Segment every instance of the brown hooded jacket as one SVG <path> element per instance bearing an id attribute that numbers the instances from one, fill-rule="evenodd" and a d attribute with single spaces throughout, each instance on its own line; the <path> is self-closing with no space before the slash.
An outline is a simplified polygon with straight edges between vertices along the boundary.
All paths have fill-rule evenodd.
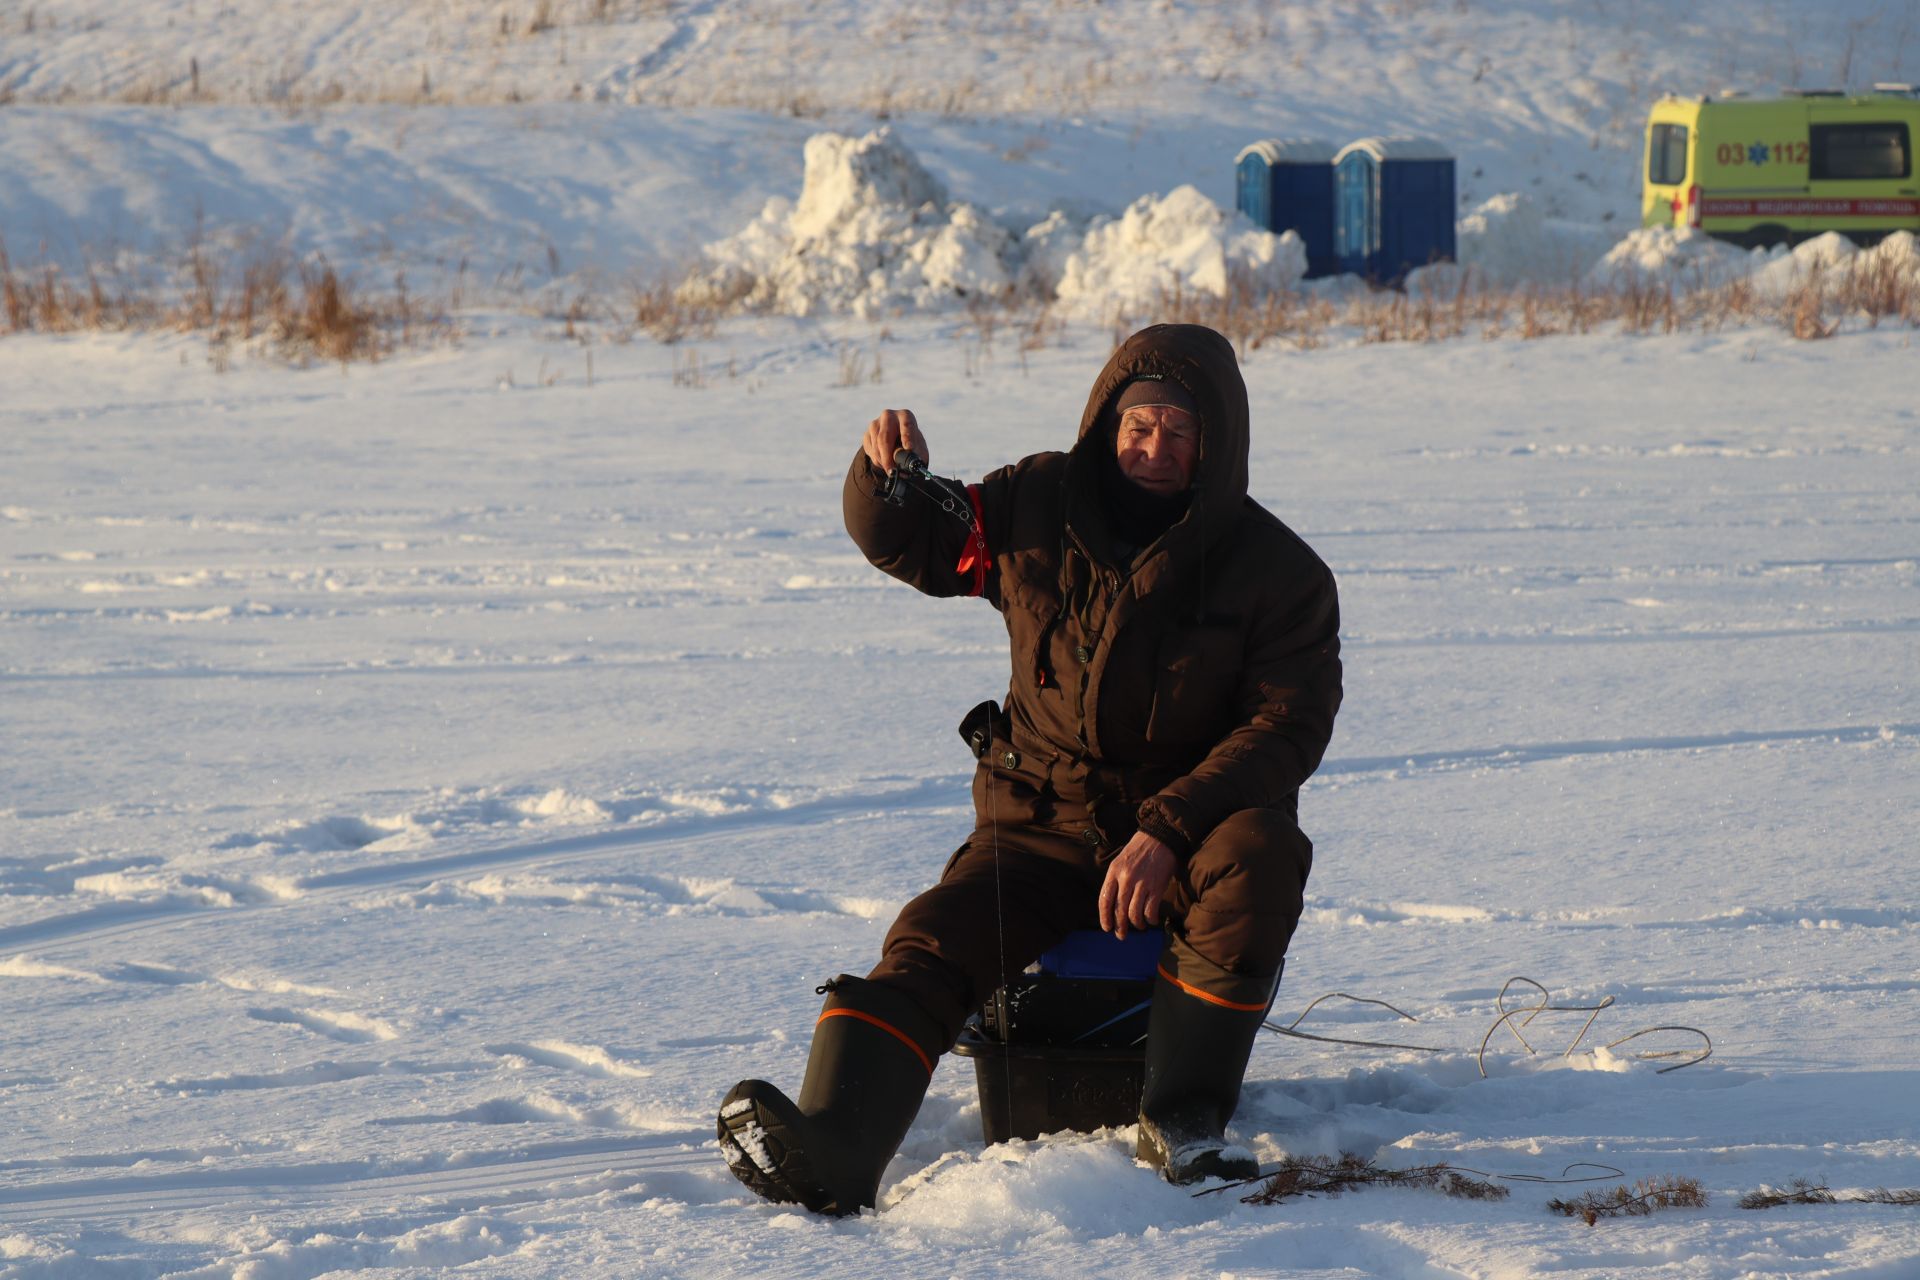
<path id="1" fill-rule="evenodd" d="M 1188 856 L 1227 817 L 1245 808 L 1296 811 L 1298 789 L 1322 761 L 1341 698 L 1337 595 L 1333 575 L 1303 540 L 1248 496 L 1249 404 L 1231 345 L 1217 333 L 1197 325 L 1160 325 L 1136 333 L 1113 353 L 1093 385 L 1071 453 L 1039 453 L 988 475 L 976 489 L 991 559 L 983 582 L 959 568 L 972 536 L 962 522 L 915 495 L 902 507 L 880 500 L 886 477 L 856 454 L 842 500 L 848 531 L 874 566 L 930 595 L 983 594 L 1004 615 L 1014 668 L 1004 708 L 982 703 L 961 727 L 982 759 L 974 795 L 980 820 L 1070 827 L 1107 859 L 1139 828 Z M 1201 444 L 1187 513 L 1150 546 L 1121 563 L 1097 497 L 1098 451 L 1114 449 L 1110 406 L 1127 381 L 1144 376 L 1176 380 L 1200 406 Z"/>

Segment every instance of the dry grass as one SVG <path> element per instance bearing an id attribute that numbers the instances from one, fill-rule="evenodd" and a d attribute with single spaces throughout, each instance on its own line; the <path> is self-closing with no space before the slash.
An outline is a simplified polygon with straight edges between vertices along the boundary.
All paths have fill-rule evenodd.
<path id="1" fill-rule="evenodd" d="M 321 257 L 299 262 L 286 252 L 269 250 L 244 255 L 234 264 L 197 238 L 186 248 L 173 285 L 125 281 L 89 265 L 72 274 L 49 264 L 17 270 L 0 242 L 0 333 L 167 329 L 205 333 L 221 350 L 261 341 L 289 359 L 338 361 L 377 360 L 393 349 L 448 330 L 448 321 L 439 310 L 423 309 L 400 275 L 384 295 L 364 294 Z"/>
<path id="2" fill-rule="evenodd" d="M 1305 351 L 1332 344 L 1430 343 L 1466 339 L 1531 339 L 1594 333 L 1649 335 L 1770 327 L 1813 342 L 1851 328 L 1920 327 L 1920 279 L 1891 260 L 1875 259 L 1849 270 L 1814 273 L 1785 295 L 1763 295 L 1745 279 L 1711 289 L 1680 289 L 1660 281 L 1628 280 L 1605 288 L 1573 280 L 1562 286 L 1487 287 L 1460 271 L 1406 291 L 1265 291 L 1238 277 L 1221 296 L 1172 288 L 1149 306 L 1117 310 L 1092 327 L 1108 329 L 1116 343 L 1145 322 L 1205 323 L 1228 337 L 1243 356 L 1270 345 Z M 0 241 L 0 333 L 157 329 L 202 332 L 225 348 L 264 344 L 293 359 L 377 360 L 393 349 L 448 336 L 467 295 L 467 267 L 426 300 L 410 290 L 403 274 L 385 288 L 369 288 L 318 258 L 299 259 L 283 248 L 218 246 L 196 232 L 164 274 L 153 268 L 132 277 L 110 266 L 16 265 Z M 582 276 L 556 281 L 516 304 L 557 322 L 561 338 L 581 343 L 644 336 L 668 345 L 711 337 L 722 320 L 765 310 L 749 279 L 721 292 L 689 285 L 696 275 L 684 267 L 619 283 Z M 1074 322 L 1038 291 L 968 298 L 957 342 L 969 379 L 987 374 L 1007 340 L 1024 373 L 1031 354 L 1064 343 Z M 848 345 L 840 349 L 840 386 L 879 382 L 885 376 L 880 348 Z M 511 293 L 519 286 L 504 276 L 494 286 Z M 684 386 L 705 381 L 691 370 Z"/>
<path id="3" fill-rule="evenodd" d="M 628 304 L 624 313 L 633 332 L 642 332 L 664 344 L 677 343 L 689 337 L 704 338 L 712 335 L 715 325 L 726 311 L 720 302 L 696 291 L 683 287 L 681 274 L 637 280 L 628 285 Z"/>
<path id="4" fill-rule="evenodd" d="M 1841 277 L 1813 278 L 1783 297 L 1764 298 L 1745 279 L 1712 289 L 1681 289 L 1662 281 L 1629 279 L 1608 287 L 1575 280 L 1561 286 L 1488 287 L 1459 272 L 1440 286 L 1417 284 L 1411 291 L 1373 290 L 1338 295 L 1300 290 L 1262 291 L 1246 278 L 1233 278 L 1224 297 L 1172 287 L 1147 306 L 1116 309 L 1097 325 L 1114 346 L 1145 323 L 1202 323 L 1229 337 L 1242 357 L 1269 345 L 1305 351 L 1336 343 L 1429 343 L 1467 338 L 1532 340 L 1561 335 L 1616 333 L 1639 336 L 1772 326 L 1808 341 L 1833 336 L 1849 321 L 1871 328 L 1890 321 L 1920 328 L 1920 280 L 1894 266 L 1877 265 Z M 969 380 L 984 376 L 993 368 L 1000 339 L 1017 334 L 1017 353 L 1024 373 L 1029 354 L 1065 342 L 1070 322 L 1048 298 L 1016 293 L 1002 298 L 969 298 L 957 342 Z"/>
<path id="5" fill-rule="evenodd" d="M 1806 341 L 1833 337 L 1849 319 L 1873 328 L 1890 321 L 1920 328 L 1920 280 L 1892 264 L 1878 263 L 1834 278 L 1816 273 L 1781 298 L 1764 298 L 1745 280 L 1717 288 L 1677 293 L 1670 284 L 1633 279 L 1605 288 L 1574 281 L 1562 286 L 1481 287 L 1464 274 L 1446 290 L 1417 287 L 1408 292 L 1370 291 L 1338 301 L 1302 292 L 1260 293 L 1243 280 L 1232 281 L 1225 296 L 1168 290 L 1151 309 L 1115 313 L 1110 327 L 1121 336 L 1149 319 L 1206 324 L 1228 336 L 1243 355 L 1271 343 L 1311 350 L 1338 336 L 1363 343 L 1428 343 L 1476 335 L 1488 340 L 1510 337 L 1531 340 L 1560 335 L 1608 332 L 1642 335 L 1764 326 L 1779 327 Z"/>
<path id="6" fill-rule="evenodd" d="M 706 370 L 699 352 L 688 350 L 675 354 L 673 362 L 672 385 L 677 388 L 692 389 L 704 389 L 707 384 Z"/>
<path id="7" fill-rule="evenodd" d="M 870 351 L 861 349 L 849 342 L 844 342 L 840 345 L 839 358 L 839 375 L 835 386 L 850 387 L 865 384 L 878 384 L 884 381 L 883 359 L 879 346 L 875 345 Z"/>

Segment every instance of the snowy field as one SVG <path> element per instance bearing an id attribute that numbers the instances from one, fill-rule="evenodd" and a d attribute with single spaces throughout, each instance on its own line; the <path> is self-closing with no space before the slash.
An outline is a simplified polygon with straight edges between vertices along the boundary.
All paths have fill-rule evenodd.
<path id="1" fill-rule="evenodd" d="M 866 566 L 840 529 L 839 484 L 862 427 L 882 407 L 914 408 L 942 473 L 966 477 L 1070 438 L 1120 300 L 1250 270 L 1290 284 L 1299 251 L 1227 218 L 1237 150 L 1257 138 L 1428 134 L 1458 154 L 1461 257 L 1494 284 L 1557 286 L 1620 268 L 1736 280 L 1781 296 L 1843 245 L 1760 259 L 1685 238 L 1636 237 L 1641 122 L 1658 93 L 1920 81 L 1920 0 L 1781 0 L 1715 8 L 1674 0 L 1292 0 L 1283 6 L 1172 0 L 508 0 L 500 5 L 0 0 L 0 247 L 29 284 L 42 264 L 165 296 L 198 252 L 232 280 L 252 253 L 325 258 L 368 291 L 404 276 L 456 335 L 368 365 L 293 368 L 266 346 L 162 332 L 0 336 L 0 1280 L 316 1280 L 324 1276 L 980 1276 L 1920 1280 L 1920 1208 L 1847 1204 L 1740 1210 L 1741 1194 L 1805 1177 L 1843 1194 L 1920 1186 L 1920 863 L 1920 362 L 1915 329 L 1834 314 L 1840 337 L 1799 344 L 1770 325 L 1702 333 L 1364 346 L 1354 324 L 1252 353 L 1253 493 L 1315 544 L 1342 584 L 1348 696 L 1327 761 L 1302 798 L 1317 863 L 1276 1013 L 1336 990 L 1400 1006 L 1321 1005 L 1303 1031 L 1432 1046 L 1433 1054 L 1263 1038 L 1234 1129 L 1265 1161 L 1351 1151 L 1397 1168 L 1438 1160 L 1515 1178 L 1618 1169 L 1596 1185 L 1512 1184 L 1496 1204 L 1386 1188 L 1267 1207 L 1170 1188 L 1133 1162 L 1131 1130 L 985 1148 L 970 1063 L 948 1059 L 871 1215 L 826 1222 L 751 1199 L 718 1158 L 713 1108 L 743 1075 L 797 1086 L 824 978 L 868 969 L 895 910 L 932 879 L 972 822 L 960 714 L 1006 687 L 1005 632 L 978 602 L 923 600 Z M 698 267 L 721 286 L 776 283 L 765 309 L 671 346 L 621 340 L 636 290 Z M 1547 1199 L 1659 1177 L 1698 1178 L 1712 1203 L 1592 1226 L 1547 1212 Z M 990 341 L 963 301 L 1039 275 L 1064 284 L 1032 350 L 1005 314 Z M 1570 1057 L 1584 1014 L 1554 1013 L 1480 1048 L 1516 975 L 1570 1006 L 1612 1001 Z M 591 298 L 588 343 L 545 318 Z"/>
<path id="2" fill-rule="evenodd" d="M 1115 214 L 1136 198 L 1188 184 L 1231 209 L 1236 153 L 1260 137 L 1310 137 L 1338 145 L 1371 134 L 1425 134 L 1454 149 L 1462 215 L 1491 198 L 1517 192 L 1579 239 L 1616 239 L 1636 224 L 1645 109 L 1658 95 L 1920 81 L 1920 0 L 1769 0 L 1716 8 L 1682 0 L 1287 0 L 1287 4 L 1144 0 L 514 0 L 489 3 L 227 0 L 0 0 L 0 233 L 15 263 L 122 265 L 153 258 L 172 268 L 197 236 L 319 252 L 378 285 L 405 269 L 416 289 L 464 269 L 464 294 L 533 292 L 557 280 L 607 291 L 628 273 L 679 267 L 706 242 L 741 229 L 769 197 L 798 194 L 802 142 L 823 129 L 857 136 L 887 120 L 953 193 L 1023 228 L 1057 205 Z"/>
<path id="3" fill-rule="evenodd" d="M 1394 1189 L 1264 1208 L 1169 1188 L 1132 1162 L 1130 1131 L 984 1149 L 970 1065 L 948 1058 L 873 1216 L 822 1222 L 749 1199 L 710 1140 L 716 1098 L 743 1074 L 797 1085 L 822 978 L 868 967 L 893 910 L 932 878 L 971 821 L 959 713 L 1005 686 L 1003 633 L 977 602 L 923 600 L 866 567 L 838 527 L 838 483 L 861 426 L 881 406 L 918 410 L 940 471 L 966 476 L 1068 438 L 1109 337 L 1086 327 L 1020 361 L 934 320 L 895 323 L 879 385 L 841 386 L 843 337 L 870 342 L 866 325 L 737 322 L 701 346 L 705 386 L 673 385 L 685 353 L 644 343 L 596 348 L 591 386 L 580 350 L 508 321 L 488 340 L 343 371 L 248 361 L 216 373 L 196 337 L 13 337 L 0 345 L 0 993 L 0 1276 L 643 1275 L 1898 1277 L 1920 1276 L 1920 1215 L 1856 1204 L 1740 1211 L 1740 1193 L 1806 1176 L 1839 1190 L 1919 1186 L 1920 885 L 1911 831 L 1920 770 L 1920 435 L 1909 331 L 1797 344 L 1776 332 L 1256 352 L 1253 490 L 1319 547 L 1343 585 L 1349 692 L 1332 751 L 1301 805 L 1319 854 L 1278 1011 L 1334 990 L 1390 1000 L 1421 1020 L 1324 1005 L 1302 1029 L 1443 1047 L 1437 1056 L 1263 1039 L 1235 1127 L 1263 1158 L 1338 1152 L 1551 1177 L 1575 1161 L 1702 1180 L 1712 1205 L 1591 1227 L 1546 1213 L 1547 1186 L 1489 1205 Z M 1530 1058 L 1504 1032 L 1475 1066 L 1503 981 L 1532 976 L 1566 1004 L 1615 999 L 1573 1059 L 1558 1056 L 1585 1015 L 1542 1016 Z M 1714 1038 L 1708 1062 L 1663 1076 L 1658 1063 L 1589 1048 L 1652 1024 L 1696 1025 Z"/>

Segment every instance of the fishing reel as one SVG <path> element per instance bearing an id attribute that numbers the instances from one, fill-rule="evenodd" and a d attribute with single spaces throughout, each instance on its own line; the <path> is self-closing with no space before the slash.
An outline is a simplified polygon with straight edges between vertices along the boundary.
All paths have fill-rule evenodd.
<path id="1" fill-rule="evenodd" d="M 893 459 L 893 470 L 887 475 L 879 497 L 890 505 L 904 506 L 909 490 L 933 485 L 939 479 L 930 474 L 924 461 L 907 447 L 896 449 Z"/>
<path id="2" fill-rule="evenodd" d="M 974 510 L 966 486 L 959 481 L 931 474 L 925 461 L 909 449 L 903 447 L 895 451 L 893 471 L 887 476 L 879 497 L 890 505 L 905 506 L 908 493 L 917 493 L 972 530 L 976 528 Z"/>

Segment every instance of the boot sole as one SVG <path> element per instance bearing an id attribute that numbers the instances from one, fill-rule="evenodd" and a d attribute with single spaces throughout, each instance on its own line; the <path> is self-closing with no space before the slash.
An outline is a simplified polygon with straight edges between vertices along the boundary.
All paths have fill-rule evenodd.
<path id="1" fill-rule="evenodd" d="M 722 1153 L 732 1173 L 754 1193 L 773 1203 L 797 1203 L 815 1213 L 839 1214 L 834 1193 L 821 1185 L 800 1139 L 805 1122 L 797 1108 L 780 1090 L 764 1081 L 748 1080 L 736 1085 L 723 1101 L 718 1118 L 718 1135 Z"/>

